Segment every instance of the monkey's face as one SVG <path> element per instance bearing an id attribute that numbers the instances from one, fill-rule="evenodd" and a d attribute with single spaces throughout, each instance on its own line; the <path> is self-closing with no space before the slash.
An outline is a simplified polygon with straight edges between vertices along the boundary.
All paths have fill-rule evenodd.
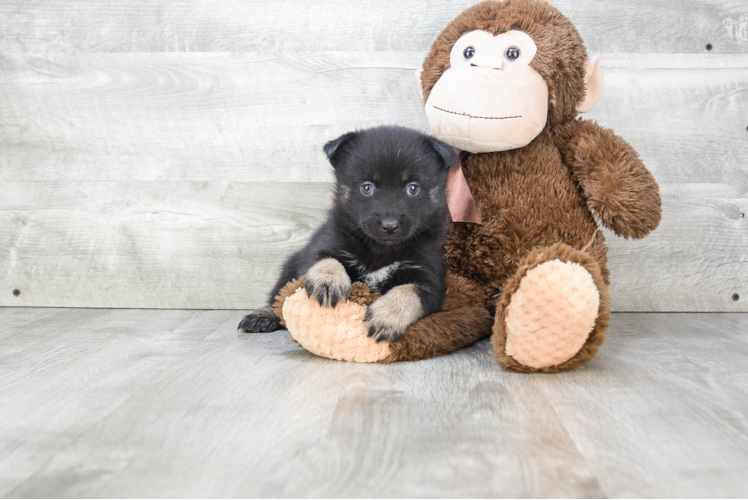
<path id="1" fill-rule="evenodd" d="M 542 76 L 529 65 L 537 51 L 537 46 L 531 37 L 524 32 L 513 30 L 494 36 L 486 31 L 476 30 L 462 35 L 453 46 L 450 55 L 450 68 L 446 70 L 433 87 L 428 98 L 425 111 L 432 132 L 441 140 L 457 148 L 473 153 L 501 151 L 519 148 L 529 144 L 543 129 L 547 123 L 549 94 L 548 86 Z"/>

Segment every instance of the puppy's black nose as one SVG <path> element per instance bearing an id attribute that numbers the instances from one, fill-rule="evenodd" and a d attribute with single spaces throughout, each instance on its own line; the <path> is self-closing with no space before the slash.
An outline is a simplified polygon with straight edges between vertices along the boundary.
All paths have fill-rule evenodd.
<path id="1" fill-rule="evenodd" d="M 393 233 L 399 229 L 399 222 L 395 219 L 385 219 L 381 221 L 382 228 L 389 234 Z"/>

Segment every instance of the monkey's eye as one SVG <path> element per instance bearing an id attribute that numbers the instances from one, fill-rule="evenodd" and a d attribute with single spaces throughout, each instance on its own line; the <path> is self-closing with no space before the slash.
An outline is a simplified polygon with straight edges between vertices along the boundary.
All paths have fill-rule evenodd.
<path id="1" fill-rule="evenodd" d="M 475 54 L 475 49 L 471 46 L 468 47 L 463 50 L 463 55 L 465 59 L 471 59 Z"/>
<path id="2" fill-rule="evenodd" d="M 367 196 L 371 196 L 374 192 L 374 185 L 370 182 L 365 182 L 360 186 L 360 190 L 363 195 Z"/>
<path id="3" fill-rule="evenodd" d="M 520 54 L 520 50 L 516 47 L 511 47 L 506 50 L 505 56 L 509 61 L 513 61 L 519 58 Z"/>
<path id="4" fill-rule="evenodd" d="M 420 190 L 420 188 L 418 184 L 414 183 L 411 183 L 407 185 L 406 191 L 409 196 L 415 196 Z"/>

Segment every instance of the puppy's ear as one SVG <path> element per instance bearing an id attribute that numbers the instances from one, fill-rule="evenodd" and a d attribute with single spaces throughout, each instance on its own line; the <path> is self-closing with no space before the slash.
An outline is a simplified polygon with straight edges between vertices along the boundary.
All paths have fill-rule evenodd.
<path id="1" fill-rule="evenodd" d="M 340 158 L 340 154 L 356 135 L 358 135 L 358 132 L 349 132 L 325 144 L 323 148 L 326 155 L 333 167 L 337 168 L 338 162 Z"/>
<path id="2" fill-rule="evenodd" d="M 429 141 L 434 150 L 438 153 L 443 160 L 447 167 L 447 168 L 451 168 L 453 166 L 458 155 L 458 151 L 454 148 L 444 143 L 439 140 L 434 138 L 430 138 Z"/>

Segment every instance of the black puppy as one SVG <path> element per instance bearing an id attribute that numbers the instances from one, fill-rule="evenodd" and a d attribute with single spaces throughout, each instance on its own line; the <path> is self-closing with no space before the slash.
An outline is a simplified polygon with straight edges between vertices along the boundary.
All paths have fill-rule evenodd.
<path id="1" fill-rule="evenodd" d="M 421 318 L 440 309 L 444 292 L 443 243 L 447 218 L 445 187 L 448 170 L 456 158 L 456 150 L 435 139 L 403 127 L 379 127 L 367 130 L 349 133 L 326 144 L 324 150 L 335 171 L 336 189 L 333 205 L 324 224 L 315 232 L 306 246 L 288 259 L 270 296 L 270 305 L 285 283 L 306 274 L 305 290 L 322 305 L 333 307 L 350 297 L 352 281 L 362 281 L 372 290 L 384 294 L 370 306 L 366 318 L 369 334 L 380 340 L 396 341 L 403 337 L 408 326 Z M 279 320 L 269 305 L 246 316 L 239 325 L 239 329 L 248 332 L 265 332 L 280 329 Z"/>

